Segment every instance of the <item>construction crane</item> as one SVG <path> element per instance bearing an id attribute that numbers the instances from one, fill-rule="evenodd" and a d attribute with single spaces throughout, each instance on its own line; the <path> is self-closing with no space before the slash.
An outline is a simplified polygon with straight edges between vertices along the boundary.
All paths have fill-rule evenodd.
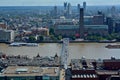
<path id="1" fill-rule="evenodd" d="M 64 69 L 67 69 L 68 60 L 69 54 L 69 48 L 68 50 L 69 44 L 69 38 L 63 38 L 62 48 L 61 55 L 61 67 L 62 65 Z"/>

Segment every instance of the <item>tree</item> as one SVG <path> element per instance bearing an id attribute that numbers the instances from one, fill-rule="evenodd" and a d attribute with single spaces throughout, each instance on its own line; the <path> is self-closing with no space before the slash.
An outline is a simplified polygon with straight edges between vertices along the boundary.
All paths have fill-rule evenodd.
<path id="1" fill-rule="evenodd" d="M 51 28 L 50 27 L 49 32 L 50 35 L 54 35 L 55 34 L 54 29 L 55 28 Z"/>
<path id="2" fill-rule="evenodd" d="M 77 38 L 74 36 L 72 36 L 71 39 L 74 40 Z"/>
<path id="3" fill-rule="evenodd" d="M 37 39 L 33 36 L 30 36 L 28 40 L 28 42 L 35 42 L 36 40 Z"/>
<path id="4" fill-rule="evenodd" d="M 57 40 L 57 39 L 54 35 L 50 35 L 50 39 L 53 40 Z"/>
<path id="5" fill-rule="evenodd" d="M 107 35 L 106 39 L 108 40 L 112 40 L 113 39 L 111 35 Z"/>
<path id="6" fill-rule="evenodd" d="M 60 34 L 58 37 L 58 40 L 61 40 L 62 38 L 62 36 Z"/>
<path id="7" fill-rule="evenodd" d="M 44 36 L 40 35 L 39 37 L 38 35 L 38 41 L 43 41 L 44 40 Z"/>

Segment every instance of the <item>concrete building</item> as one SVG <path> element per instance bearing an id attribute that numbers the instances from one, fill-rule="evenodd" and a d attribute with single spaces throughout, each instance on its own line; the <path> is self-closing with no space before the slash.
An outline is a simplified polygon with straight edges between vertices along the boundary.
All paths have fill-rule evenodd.
<path id="1" fill-rule="evenodd" d="M 79 23 L 78 22 L 78 20 L 74 19 L 65 19 L 65 17 L 63 16 L 61 16 L 60 19 L 52 19 L 52 24 L 55 25 L 63 24 L 67 24 L 71 25 Z"/>
<path id="2" fill-rule="evenodd" d="M 84 16 L 84 24 L 87 25 L 93 25 L 93 16 Z"/>
<path id="3" fill-rule="evenodd" d="M 120 33 L 120 22 L 116 22 L 115 25 L 115 31 L 116 33 Z"/>
<path id="4" fill-rule="evenodd" d="M 41 27 L 42 28 L 34 28 L 32 29 L 32 33 L 35 35 L 41 35 L 48 36 L 49 34 L 49 29 Z"/>
<path id="5" fill-rule="evenodd" d="M 99 14 L 99 15 L 88 16 L 84 16 L 84 24 L 87 25 L 104 25 L 104 15 L 103 14 Z M 108 24 L 107 23 L 107 25 L 108 25 Z"/>
<path id="6" fill-rule="evenodd" d="M 14 40 L 14 35 L 15 37 L 14 32 L 13 30 L 0 30 L 0 41 L 3 42 L 13 42 Z"/>
<path id="7" fill-rule="evenodd" d="M 94 15 L 93 18 L 93 25 L 104 25 L 104 16 L 102 15 Z"/>
<path id="8" fill-rule="evenodd" d="M 9 66 L 1 73 L 0 78 L 0 80 L 59 80 L 59 67 L 42 67 L 28 66 Z"/>
<path id="9" fill-rule="evenodd" d="M 7 29 L 7 28 L 6 24 L 1 22 L 0 25 L 0 29 Z"/>
<path id="10" fill-rule="evenodd" d="M 108 25 L 108 30 L 109 34 L 113 33 L 114 29 L 113 24 L 114 26 L 114 19 L 113 21 L 112 17 L 107 17 L 106 20 L 106 25 Z"/>

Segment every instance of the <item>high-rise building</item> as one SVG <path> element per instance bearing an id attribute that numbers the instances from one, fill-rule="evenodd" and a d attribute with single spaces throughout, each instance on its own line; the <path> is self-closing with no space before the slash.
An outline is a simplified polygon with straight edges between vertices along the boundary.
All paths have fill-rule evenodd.
<path id="1" fill-rule="evenodd" d="M 120 33 L 120 22 L 119 21 L 115 23 L 115 33 Z"/>
<path id="2" fill-rule="evenodd" d="M 111 7 L 111 13 L 113 18 L 116 14 L 115 15 L 116 12 L 116 7 L 114 6 Z"/>
<path id="3" fill-rule="evenodd" d="M 72 4 L 68 3 L 67 10 L 67 17 L 69 18 L 72 12 L 71 9 L 71 5 Z"/>
<path id="4" fill-rule="evenodd" d="M 67 10 L 67 2 L 64 2 L 64 10 Z"/>
<path id="5" fill-rule="evenodd" d="M 55 18 L 57 18 L 57 6 L 54 6 L 54 12 L 53 10 L 54 14 L 53 12 Z"/>
<path id="6" fill-rule="evenodd" d="M 64 2 L 64 15 L 66 18 L 67 14 L 67 2 Z"/>
<path id="7" fill-rule="evenodd" d="M 79 3 L 77 6 L 77 10 L 79 14 L 80 5 Z"/>
<path id="8" fill-rule="evenodd" d="M 83 40 L 84 36 L 84 9 L 82 8 L 80 8 L 80 13 L 79 24 L 79 28 L 80 38 L 82 38 Z"/>
<path id="9" fill-rule="evenodd" d="M 83 2 L 83 4 L 84 14 L 86 11 L 86 2 Z"/>
<path id="10" fill-rule="evenodd" d="M 113 29 L 114 19 L 113 21 L 112 17 L 107 17 L 106 20 L 106 25 L 108 25 L 108 30 L 109 34 L 113 33 L 114 30 Z"/>

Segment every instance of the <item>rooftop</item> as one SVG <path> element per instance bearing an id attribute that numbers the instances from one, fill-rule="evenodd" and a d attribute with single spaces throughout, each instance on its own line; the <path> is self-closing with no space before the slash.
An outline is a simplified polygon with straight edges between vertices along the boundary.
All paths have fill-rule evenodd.
<path id="1" fill-rule="evenodd" d="M 42 67 L 28 66 L 8 66 L 5 70 L 1 75 L 2 76 L 41 76 L 45 75 L 50 76 L 58 76 L 59 74 L 59 67 Z"/>
<path id="2" fill-rule="evenodd" d="M 84 24 L 85 28 L 90 29 L 108 29 L 108 25 L 85 25 Z M 79 25 L 59 25 L 58 24 L 57 29 L 78 29 L 79 27 Z"/>
<path id="3" fill-rule="evenodd" d="M 0 62 L 4 64 L 7 64 L 8 66 L 11 66 L 11 65 L 19 65 L 19 66 L 42 66 L 43 67 L 44 66 L 45 67 L 46 66 L 47 67 L 47 66 L 52 66 L 52 67 L 54 66 L 56 67 L 59 66 L 60 63 L 59 62 L 60 61 L 59 55 L 57 58 L 56 55 L 54 56 L 53 57 L 51 56 L 51 57 L 44 57 L 39 55 L 39 56 L 37 55 L 36 57 L 30 58 L 28 56 L 24 56 L 24 55 L 17 55 L 17 56 L 13 56 L 13 55 L 5 55 L 5 57 L 2 57 L 2 55 L 4 55 L 4 54 L 1 54 L 0 57 L 2 57 L 2 58 L 0 58 Z M 13 44 L 13 45 L 19 45 L 19 44 Z M 0 66 L 3 66 L 0 64 Z M 24 44 L 23 42 L 22 44 Z M 4 58 L 3 60 L 2 58 Z M 11 45 L 12 45 L 12 44 Z M 31 45 L 32 45 L 32 44 Z M 20 45 L 21 46 L 21 45 Z"/>
<path id="4" fill-rule="evenodd" d="M 112 74 L 113 75 L 117 75 L 118 73 L 118 71 L 108 70 L 97 70 L 96 73 L 100 75 L 111 75 Z"/>
<path id="5" fill-rule="evenodd" d="M 95 74 L 83 74 L 79 75 L 72 75 L 72 78 L 95 78 L 99 77 Z"/>
<path id="6" fill-rule="evenodd" d="M 104 59 L 103 62 L 119 62 L 120 64 L 120 59 Z"/>
<path id="7" fill-rule="evenodd" d="M 94 69 L 92 62 L 96 62 L 95 61 L 94 59 L 72 59 L 71 62 L 72 66 L 72 70 L 80 70 L 84 68 L 84 66 L 87 66 L 87 69 Z"/>

